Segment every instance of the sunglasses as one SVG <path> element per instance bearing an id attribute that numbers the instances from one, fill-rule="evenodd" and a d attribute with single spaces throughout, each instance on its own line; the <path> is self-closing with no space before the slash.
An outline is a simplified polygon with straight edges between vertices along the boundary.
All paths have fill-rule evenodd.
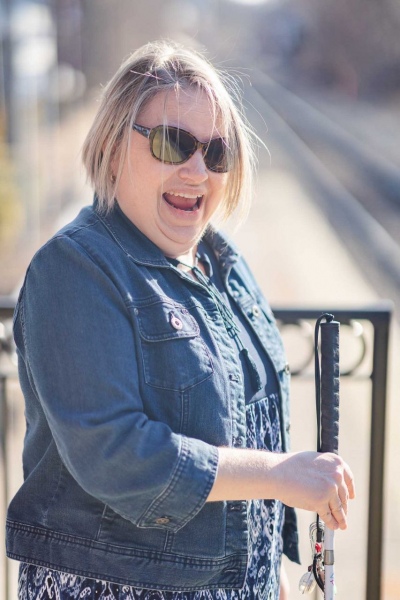
<path id="1" fill-rule="evenodd" d="M 190 133 L 182 129 L 166 125 L 160 125 L 150 129 L 134 123 L 131 127 L 140 134 L 149 139 L 151 153 L 156 159 L 168 164 L 178 165 L 184 163 L 189 160 L 198 149 L 201 149 L 206 167 L 210 170 L 215 172 L 222 173 L 229 171 L 231 167 L 227 145 L 223 138 L 215 138 L 207 142 L 200 142 Z"/>

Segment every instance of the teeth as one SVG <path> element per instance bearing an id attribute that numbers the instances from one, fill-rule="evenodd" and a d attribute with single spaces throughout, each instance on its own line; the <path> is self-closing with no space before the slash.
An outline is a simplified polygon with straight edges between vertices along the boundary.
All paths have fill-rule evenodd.
<path id="1" fill-rule="evenodd" d="M 202 198 L 202 195 L 193 194 L 174 192 L 166 192 L 171 195 L 176 196 L 182 197 L 190 199 L 198 198 Z"/>

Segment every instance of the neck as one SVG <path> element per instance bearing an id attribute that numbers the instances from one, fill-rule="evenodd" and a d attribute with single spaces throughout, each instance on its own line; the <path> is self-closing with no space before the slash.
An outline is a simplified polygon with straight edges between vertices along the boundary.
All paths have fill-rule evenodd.
<path id="1" fill-rule="evenodd" d="M 167 255 L 168 258 L 173 258 L 181 264 L 187 267 L 192 268 L 197 265 L 197 260 L 196 256 L 197 250 L 197 246 L 192 248 L 188 251 L 188 252 L 177 255 Z"/>
<path id="2" fill-rule="evenodd" d="M 189 255 L 185 254 L 174 257 L 166 256 L 171 260 L 172 264 L 182 271 L 191 276 L 192 278 L 197 279 L 198 275 L 197 270 L 201 271 L 205 276 L 207 273 L 204 265 L 200 259 L 199 261 L 197 254 Z M 186 260 L 190 260 L 190 262 L 186 262 Z"/>

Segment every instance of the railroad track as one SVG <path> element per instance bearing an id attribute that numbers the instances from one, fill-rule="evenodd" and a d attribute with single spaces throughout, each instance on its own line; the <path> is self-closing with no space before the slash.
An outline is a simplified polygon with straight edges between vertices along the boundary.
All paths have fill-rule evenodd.
<path id="1" fill-rule="evenodd" d="M 253 86 L 247 95 L 248 101 L 265 119 L 268 124 L 273 123 L 277 144 L 309 195 L 321 208 L 342 240 L 357 262 L 365 275 L 381 296 L 392 299 L 400 316 L 400 168 L 373 150 L 365 143 L 338 125 L 308 103 L 276 82 L 260 71 L 253 71 L 252 78 Z"/>

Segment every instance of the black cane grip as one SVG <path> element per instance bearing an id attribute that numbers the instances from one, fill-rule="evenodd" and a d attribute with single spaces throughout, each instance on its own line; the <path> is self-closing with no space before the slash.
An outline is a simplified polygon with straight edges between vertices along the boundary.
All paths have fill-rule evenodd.
<path id="1" fill-rule="evenodd" d="M 339 361 L 339 330 L 340 324 L 336 320 L 331 322 L 321 323 L 321 451 L 338 453 L 339 421 L 339 380 L 340 376 Z"/>

